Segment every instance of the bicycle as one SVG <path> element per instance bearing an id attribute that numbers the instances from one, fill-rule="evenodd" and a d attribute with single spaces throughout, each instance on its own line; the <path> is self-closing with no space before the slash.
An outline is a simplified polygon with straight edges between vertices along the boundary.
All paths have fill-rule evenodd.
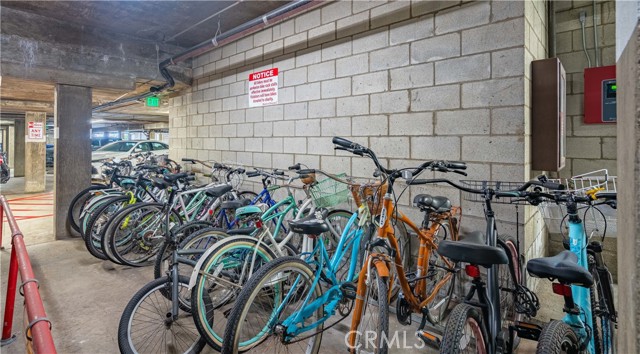
<path id="1" fill-rule="evenodd" d="M 290 177 L 286 185 L 288 196 L 264 212 L 257 206 L 247 206 L 236 210 L 236 216 L 242 220 L 256 225 L 257 229 L 251 236 L 234 236 L 221 240 L 203 254 L 194 269 L 189 285 L 192 290 L 192 300 L 194 308 L 194 319 L 202 335 L 210 346 L 219 349 L 223 343 L 222 338 L 227 316 L 239 292 L 254 273 L 271 260 L 299 253 L 299 246 L 292 243 L 295 234 L 290 230 L 281 240 L 276 238 L 287 215 L 295 215 L 294 219 L 299 219 L 306 215 L 315 215 L 317 210 L 309 192 L 303 202 L 298 205 L 291 190 L 291 183 L 300 178 L 307 187 L 307 192 L 316 182 L 311 170 L 298 170 L 300 177 Z M 351 213 L 342 210 L 326 211 L 318 211 L 323 219 L 343 218 L 346 213 L 350 219 Z M 335 229 L 335 224 L 330 221 L 327 232 L 336 239 L 341 235 Z M 275 220 L 275 233 L 268 226 Z M 339 204 L 340 200 L 335 198 L 332 202 Z M 306 247 L 303 239 L 302 250 Z"/>
<path id="2" fill-rule="evenodd" d="M 527 197 L 534 206 L 545 200 L 566 205 L 569 241 L 564 250 L 556 256 L 529 260 L 527 269 L 531 275 L 559 281 L 552 286 L 554 293 L 564 297 L 565 305 L 562 311 L 566 313 L 562 321 L 553 320 L 537 330 L 534 334 L 539 341 L 537 353 L 557 353 L 561 350 L 568 352 L 607 353 L 615 353 L 615 333 L 617 315 L 614 304 L 612 278 L 602 258 L 602 241 L 590 241 L 592 235 L 587 235 L 584 220 L 580 218 L 578 204 L 587 204 L 590 209 L 605 204 L 616 207 L 617 193 L 599 192 L 597 188 L 580 195 L 574 191 L 563 194 L 553 194 L 538 192 Z M 594 201 L 604 199 L 598 203 Z M 606 234 L 602 234 L 603 240 Z"/>
<path id="3" fill-rule="evenodd" d="M 363 191 L 369 186 L 381 186 L 368 184 L 356 184 L 318 170 L 298 170 L 302 175 L 321 173 L 340 183 L 352 186 L 351 191 L 360 208 L 349 219 L 331 255 L 321 234 L 331 232 L 331 227 L 322 211 L 289 222 L 291 229 L 297 234 L 306 235 L 303 240 L 303 253 L 299 256 L 278 257 L 261 266 L 254 275 L 246 282 L 229 314 L 221 350 L 222 354 L 249 351 L 256 352 L 259 344 L 261 352 L 278 352 L 274 346 L 295 344 L 309 338 L 310 342 L 300 346 L 318 352 L 323 332 L 338 323 L 349 315 L 356 295 L 354 282 L 362 259 L 359 254 L 361 242 L 371 223 L 371 218 Z M 341 317 L 329 326 L 324 323 L 337 312 Z M 316 200 L 335 197 L 330 194 L 323 194 Z"/>
<path id="4" fill-rule="evenodd" d="M 516 187 L 510 183 L 505 183 L 503 190 L 500 183 L 482 183 L 482 188 L 470 188 L 445 179 L 411 179 L 408 184 L 415 185 L 445 183 L 465 192 L 481 196 L 485 205 L 486 227 L 486 241 L 484 234 L 478 231 L 469 233 L 456 242 L 445 240 L 440 243 L 438 250 L 441 255 L 456 262 L 470 263 L 465 267 L 465 273 L 472 278 L 472 285 L 463 302 L 455 306 L 450 315 L 439 347 L 441 353 L 453 354 L 470 352 L 477 353 L 512 353 L 517 343 L 514 328 L 518 326 L 517 314 L 524 314 L 533 318 L 539 308 L 538 298 L 524 284 L 517 243 L 512 240 L 498 237 L 495 214 L 492 208 L 493 198 L 506 198 L 509 203 L 516 202 L 530 186 L 543 186 L 550 189 L 564 189 L 562 185 L 556 183 L 533 180 Z M 487 269 L 486 284 L 478 265 Z M 506 269 L 504 276 L 500 276 L 500 269 Z M 474 294 L 478 294 L 478 301 L 473 300 Z M 504 304 L 513 308 L 504 308 Z M 521 335 L 524 331 L 516 331 Z"/>

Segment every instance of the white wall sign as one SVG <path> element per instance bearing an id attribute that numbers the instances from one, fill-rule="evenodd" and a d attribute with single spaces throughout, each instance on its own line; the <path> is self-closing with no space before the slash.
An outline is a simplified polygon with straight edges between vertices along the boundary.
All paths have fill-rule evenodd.
<path id="1" fill-rule="evenodd" d="M 25 136 L 27 142 L 46 142 L 46 136 L 45 131 L 44 122 L 28 122 L 27 128 L 28 130 L 26 137 Z"/>
<path id="2" fill-rule="evenodd" d="M 278 101 L 278 68 L 273 68 L 249 74 L 249 107 L 255 107 L 276 104 Z"/>

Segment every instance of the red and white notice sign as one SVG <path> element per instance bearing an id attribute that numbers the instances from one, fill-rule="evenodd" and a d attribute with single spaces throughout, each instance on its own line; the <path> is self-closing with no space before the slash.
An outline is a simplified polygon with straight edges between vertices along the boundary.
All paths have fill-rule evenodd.
<path id="1" fill-rule="evenodd" d="M 26 137 L 26 141 L 33 142 L 45 142 L 46 138 L 44 130 L 44 122 L 28 122 L 27 128 L 28 130 Z"/>
<path id="2" fill-rule="evenodd" d="M 255 107 L 276 104 L 278 101 L 278 68 L 273 68 L 249 74 L 249 107 Z"/>

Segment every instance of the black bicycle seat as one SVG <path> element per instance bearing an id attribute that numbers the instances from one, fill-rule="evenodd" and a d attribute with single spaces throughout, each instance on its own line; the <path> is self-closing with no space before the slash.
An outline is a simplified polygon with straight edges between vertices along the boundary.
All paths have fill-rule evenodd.
<path id="1" fill-rule="evenodd" d="M 216 198 L 220 197 L 226 193 L 232 190 L 232 186 L 227 184 L 226 184 L 214 187 L 207 189 L 205 193 L 210 196 Z"/>
<path id="2" fill-rule="evenodd" d="M 221 209 L 236 209 L 241 207 L 246 206 L 251 204 L 251 200 L 247 199 L 241 199 L 239 200 L 226 201 L 222 203 L 221 204 Z"/>
<path id="3" fill-rule="evenodd" d="M 563 251 L 554 256 L 534 259 L 530 260 L 527 264 L 527 271 L 533 276 L 543 278 L 555 279 L 564 284 L 573 284 L 585 287 L 590 287 L 593 283 L 593 278 L 589 271 L 577 263 L 577 256 L 573 253 L 569 251 Z"/>
<path id="4" fill-rule="evenodd" d="M 414 205 L 422 209 L 431 209 L 437 212 L 447 212 L 451 210 L 451 203 L 449 199 L 445 197 L 441 196 L 433 196 L 426 194 L 420 194 L 415 196 L 413 201 Z"/>
<path id="5" fill-rule="evenodd" d="M 459 241 L 455 241 L 443 240 L 438 246 L 437 253 L 456 262 L 464 262 L 476 265 L 481 265 L 485 267 L 489 267 L 494 264 L 508 264 L 508 257 L 502 248 L 489 246 L 485 244 L 485 238 L 483 233 L 479 231 L 475 231 L 467 234 Z"/>
<path id="6" fill-rule="evenodd" d="M 289 221 L 289 225 L 292 231 L 296 233 L 302 234 L 313 235 L 317 235 L 321 234 L 330 230 L 328 224 L 325 222 L 328 212 L 325 208 L 317 211 L 315 213 L 300 219 L 296 220 Z"/>

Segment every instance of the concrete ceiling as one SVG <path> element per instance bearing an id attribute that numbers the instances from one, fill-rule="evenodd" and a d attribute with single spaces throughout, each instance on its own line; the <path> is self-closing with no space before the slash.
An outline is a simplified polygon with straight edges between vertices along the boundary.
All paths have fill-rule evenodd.
<path id="1" fill-rule="evenodd" d="M 53 112 L 54 83 L 76 83 L 93 87 L 93 103 L 97 105 L 148 91 L 150 87 L 164 83 L 156 71 L 158 62 L 215 36 L 219 24 L 222 33 L 283 5 L 289 1 L 0 1 L 2 58 L 0 93 L 0 110 L 4 116 L 20 114 L 29 110 Z M 157 121 L 161 116 L 167 121 L 168 107 L 162 104 L 157 108 L 146 107 L 143 103 L 134 103 L 104 112 L 93 118 L 122 120 L 131 119 Z M 177 81 L 176 87 L 162 96 L 164 101 L 189 84 L 190 62 L 178 67 L 177 75 L 187 78 Z"/>

